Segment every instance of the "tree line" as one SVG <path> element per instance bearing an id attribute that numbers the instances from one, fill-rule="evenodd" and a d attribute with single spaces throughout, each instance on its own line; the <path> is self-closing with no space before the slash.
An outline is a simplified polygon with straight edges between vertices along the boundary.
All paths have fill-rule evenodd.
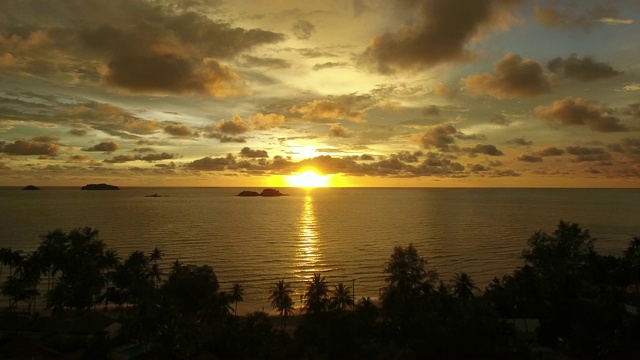
<path id="1" fill-rule="evenodd" d="M 26 253 L 5 248 L 0 249 L 0 278 L 5 279 L 0 288 L 10 310 L 23 302 L 29 314 L 35 312 L 37 299 L 43 295 L 54 317 L 72 310 L 92 311 L 108 305 L 120 310 L 120 320 L 124 325 L 117 341 L 137 341 L 146 348 L 140 358 L 192 358 L 204 352 L 225 359 L 369 358 L 373 359 L 420 358 L 535 358 L 533 350 L 542 346 L 563 356 L 582 358 L 627 358 L 640 356 L 640 319 L 638 315 L 640 274 L 640 237 L 632 237 L 621 257 L 599 255 L 594 248 L 595 239 L 577 224 L 561 221 L 554 233 L 534 232 L 522 254 L 524 265 L 509 274 L 495 278 L 482 293 L 468 273 L 459 272 L 449 281 L 442 280 L 413 245 L 395 247 L 384 269 L 386 285 L 377 304 L 370 298 L 355 300 L 344 283 L 330 284 L 321 273 L 316 273 L 306 283 L 299 307 L 302 311 L 293 328 L 289 321 L 296 308 L 291 285 L 283 279 L 273 284 L 269 294 L 271 305 L 280 316 L 276 325 L 265 312 L 254 312 L 242 317 L 236 316 L 237 303 L 243 300 L 244 288 L 239 282 L 222 291 L 212 266 L 185 264 L 176 259 L 165 274 L 158 264 L 165 254 L 157 247 L 149 253 L 134 251 L 124 258 L 105 246 L 96 229 L 80 228 L 69 231 L 55 230 L 46 234 L 35 251 Z M 535 319 L 539 325 L 533 334 L 518 332 L 512 319 Z M 87 352 L 92 358 L 107 357 L 107 352 Z M 39 293 L 45 283 L 46 294 Z"/>

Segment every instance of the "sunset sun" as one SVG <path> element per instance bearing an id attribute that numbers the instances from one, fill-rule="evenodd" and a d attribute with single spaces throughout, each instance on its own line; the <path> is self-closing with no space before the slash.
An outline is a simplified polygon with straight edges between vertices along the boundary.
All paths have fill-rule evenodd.
<path id="1" fill-rule="evenodd" d="M 330 186 L 329 176 L 325 175 L 321 175 L 316 172 L 316 170 L 308 169 L 300 173 L 297 173 L 287 176 L 287 182 L 288 186 L 295 187 L 307 188 L 328 187 Z"/>

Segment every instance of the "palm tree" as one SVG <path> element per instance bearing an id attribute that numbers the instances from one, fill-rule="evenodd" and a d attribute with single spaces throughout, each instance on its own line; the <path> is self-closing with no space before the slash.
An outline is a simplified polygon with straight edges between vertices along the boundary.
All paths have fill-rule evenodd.
<path id="1" fill-rule="evenodd" d="M 278 310 L 281 317 L 281 328 L 283 332 L 287 316 L 293 314 L 293 306 L 294 302 L 291 298 L 292 291 L 289 283 L 285 283 L 284 278 L 275 284 L 274 288 L 272 288 L 271 293 L 269 297 L 272 307 Z"/>
<path id="2" fill-rule="evenodd" d="M 237 315 L 237 305 L 238 301 L 243 301 L 244 289 L 241 284 L 237 283 L 234 283 L 231 290 L 230 295 L 230 300 L 235 302 L 234 311 L 234 315 Z"/>
<path id="3" fill-rule="evenodd" d="M 171 268 L 169 274 L 170 277 L 174 274 L 178 272 L 183 265 L 183 263 L 177 259 L 172 263 Z"/>
<path id="4" fill-rule="evenodd" d="M 472 292 L 479 290 L 479 289 L 474 282 L 466 272 L 456 273 L 453 282 L 453 294 L 457 297 L 464 300 L 474 298 L 474 293 Z"/>
<path id="5" fill-rule="evenodd" d="M 353 307 L 354 303 L 353 299 L 347 286 L 345 286 L 343 282 L 339 282 L 331 292 L 330 304 L 332 308 L 340 310 L 344 310 L 348 307 Z"/>
<path id="6" fill-rule="evenodd" d="M 304 295 L 305 306 L 307 313 L 318 313 L 327 310 L 329 299 L 328 300 L 329 290 L 325 277 L 318 273 L 314 273 L 313 278 L 308 281 L 306 293 Z"/>

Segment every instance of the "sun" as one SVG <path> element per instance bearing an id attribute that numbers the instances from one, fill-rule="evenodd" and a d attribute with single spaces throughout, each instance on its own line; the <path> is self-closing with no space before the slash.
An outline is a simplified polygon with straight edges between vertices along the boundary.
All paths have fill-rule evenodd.
<path id="1" fill-rule="evenodd" d="M 318 174 L 314 169 L 308 169 L 302 172 L 287 176 L 286 180 L 289 186 L 294 187 L 307 188 L 311 188 L 326 187 L 330 186 L 330 177 L 326 175 L 322 175 Z"/>

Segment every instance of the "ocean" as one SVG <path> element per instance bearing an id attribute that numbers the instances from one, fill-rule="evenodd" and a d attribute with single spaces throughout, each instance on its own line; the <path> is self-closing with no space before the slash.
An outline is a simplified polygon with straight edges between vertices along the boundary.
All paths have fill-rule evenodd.
<path id="1" fill-rule="evenodd" d="M 135 249 L 149 253 L 157 245 L 164 253 L 163 265 L 165 270 L 175 260 L 198 265 L 207 264 L 213 267 L 224 291 L 237 281 L 245 287 L 245 300 L 238 305 L 239 313 L 262 309 L 272 311 L 268 299 L 270 288 L 280 279 L 290 281 L 295 292 L 294 298 L 298 307 L 305 282 L 315 272 L 322 272 L 330 284 L 343 282 L 353 288 L 356 297 L 378 299 L 385 277 L 383 270 L 395 246 L 414 245 L 428 263 L 428 269 L 438 271 L 442 280 L 449 281 L 456 272 L 467 272 L 482 289 L 493 277 L 508 274 L 523 264 L 520 255 L 527 246 L 527 240 L 536 231 L 552 232 L 562 220 L 578 223 L 596 238 L 596 250 L 602 254 L 621 255 L 631 237 L 640 234 L 640 189 L 481 189 L 373 188 L 279 189 L 290 196 L 276 197 L 236 197 L 239 191 L 263 189 L 217 188 L 124 188 L 119 191 L 82 191 L 77 188 L 45 188 L 37 192 L 5 187 L 0 189 L 0 246 L 29 251 L 36 249 L 42 235 L 57 228 L 65 230 L 87 226 L 99 229 L 101 239 L 124 258 Z M 162 197 L 144 197 L 157 192 Z"/>

